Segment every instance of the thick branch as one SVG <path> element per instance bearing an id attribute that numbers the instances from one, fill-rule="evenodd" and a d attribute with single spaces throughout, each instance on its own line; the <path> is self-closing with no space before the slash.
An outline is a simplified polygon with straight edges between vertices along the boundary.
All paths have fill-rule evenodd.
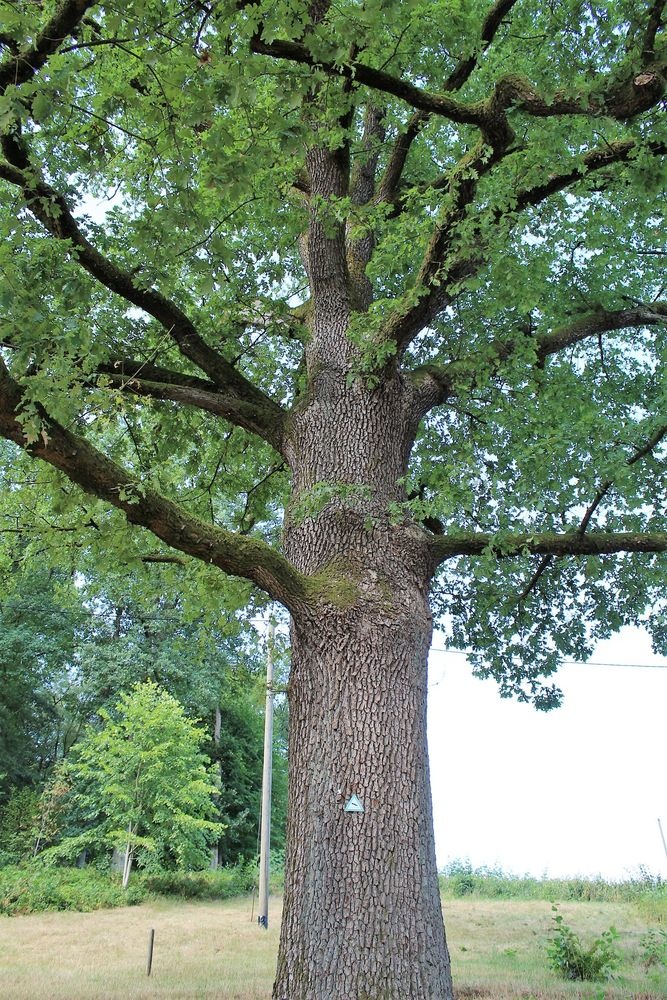
<path id="1" fill-rule="evenodd" d="M 595 512 L 614 485 L 614 480 L 605 480 L 597 489 L 593 500 L 584 513 L 577 531 L 578 536 L 584 536 Z M 667 434 L 667 426 L 662 426 L 651 436 L 644 446 L 635 450 L 634 454 L 626 460 L 626 465 L 630 467 L 652 452 Z M 517 598 L 517 603 L 520 604 L 534 589 L 555 558 L 553 554 L 543 556 L 537 568 Z"/>
<path id="2" fill-rule="evenodd" d="M 47 61 L 50 55 L 57 51 L 62 42 L 73 34 L 88 10 L 97 4 L 88 0 L 69 0 L 60 5 L 51 19 L 37 37 L 32 48 L 17 53 L 4 60 L 0 66 L 0 93 L 4 93 L 7 87 L 13 85 L 17 86 L 29 80 Z"/>
<path id="3" fill-rule="evenodd" d="M 440 215 L 424 255 L 415 285 L 423 291 L 415 302 L 411 292 L 407 306 L 397 305 L 381 332 L 384 339 L 395 341 L 401 351 L 418 332 L 452 301 L 452 286 L 475 273 L 483 262 L 483 255 L 469 256 L 452 253 L 457 231 L 474 202 L 481 178 L 509 153 L 514 134 L 510 131 L 496 137 L 497 143 L 490 152 L 485 142 L 480 141 L 475 148 L 463 157 L 449 175 L 447 207 Z"/>
<path id="4" fill-rule="evenodd" d="M 642 56 L 644 63 L 649 63 L 655 58 L 655 43 L 657 34 L 662 25 L 665 0 L 655 0 L 650 9 L 649 13 L 649 17 L 643 41 Z"/>
<path id="5" fill-rule="evenodd" d="M 483 355 L 470 355 L 445 365 L 426 364 L 411 371 L 408 375 L 418 387 L 423 413 L 455 396 L 463 389 L 468 390 L 472 382 L 478 385 L 480 372 L 487 371 L 489 380 L 497 375 L 503 362 L 510 358 L 522 341 L 517 338 L 492 342 Z M 657 302 L 623 310 L 600 310 L 584 315 L 571 323 L 536 339 L 536 364 L 543 364 L 548 357 L 593 336 L 626 328 L 667 323 L 667 303 Z"/>
<path id="6" fill-rule="evenodd" d="M 446 271 L 440 267 L 458 223 L 473 204 L 479 178 L 513 150 L 509 134 L 495 147 L 492 155 L 485 159 L 480 151 L 475 162 L 475 150 L 462 160 L 450 173 L 425 186 L 424 190 L 449 188 L 451 193 L 447 214 L 438 222 L 422 264 L 419 279 L 423 286 L 423 294 L 403 310 L 399 302 L 387 325 L 384 335 L 404 345 L 453 300 L 446 290 L 478 272 L 486 260 L 482 231 L 473 251 L 467 256 L 463 253 L 449 255 Z M 516 217 L 523 211 L 568 188 L 598 171 L 626 162 L 638 153 L 638 146 L 632 139 L 608 144 L 584 154 L 572 169 L 560 174 L 553 174 L 543 183 L 517 192 L 513 202 L 505 209 L 497 210 L 492 218 L 496 224 L 509 216 Z M 644 147 L 653 155 L 660 156 L 667 152 L 665 144 L 653 142 Z M 469 177 L 471 168 L 479 174 Z"/>
<path id="7" fill-rule="evenodd" d="M 497 0 L 488 13 L 483 23 L 480 37 L 483 43 L 481 51 L 485 52 L 492 42 L 504 18 L 519 0 Z M 459 62 L 446 81 L 443 89 L 448 92 L 457 91 L 465 84 L 472 74 L 478 63 L 479 53 L 474 53 L 473 55 Z"/>
<path id="8" fill-rule="evenodd" d="M 229 574 L 246 578 L 264 590 L 273 598 L 292 608 L 307 598 L 309 581 L 295 570 L 287 560 L 266 543 L 230 532 L 202 521 L 151 488 L 143 486 L 126 470 L 109 459 L 84 438 L 69 431 L 43 413 L 43 428 L 37 440 L 29 442 L 16 415 L 22 408 L 22 392 L 0 359 L 0 434 L 34 456 L 58 469 L 84 490 L 123 512 L 130 523 L 145 527 L 171 547 L 198 559 L 217 566 Z"/>
<path id="9" fill-rule="evenodd" d="M 320 69 L 332 75 L 351 80 L 386 94 L 398 97 L 416 109 L 441 115 L 454 122 L 465 124 L 479 124 L 481 108 L 481 104 L 468 106 L 444 95 L 431 93 L 385 72 L 353 60 L 346 64 L 336 64 L 315 59 L 305 44 L 288 40 L 276 40 L 269 43 L 257 36 L 252 41 L 252 48 L 256 53 L 284 59 Z"/>
<path id="10" fill-rule="evenodd" d="M 411 146 L 430 119 L 430 115 L 423 111 L 416 111 L 410 119 L 404 131 L 397 136 L 388 162 L 378 188 L 376 199 L 378 203 L 393 201 L 396 197 Z"/>
<path id="11" fill-rule="evenodd" d="M 621 120 L 633 118 L 656 105 L 665 92 L 664 66 L 651 66 L 631 79 L 619 83 L 610 75 L 606 94 L 590 99 L 557 93 L 551 101 L 543 98 L 525 77 L 508 74 L 498 80 L 488 100 L 468 104 L 456 100 L 443 93 L 434 93 L 388 73 L 354 60 L 341 64 L 315 59 L 306 45 L 300 42 L 279 39 L 268 43 L 257 35 L 251 43 L 254 52 L 306 65 L 399 98 L 415 109 L 443 117 L 454 123 L 474 125 L 484 131 L 497 127 L 499 118 L 512 106 L 527 115 L 540 118 L 571 116 L 598 117 L 605 116 Z"/>
<path id="12" fill-rule="evenodd" d="M 476 556 L 491 551 L 499 558 L 536 554 L 561 557 L 626 553 L 658 553 L 667 552 L 667 533 L 617 532 L 592 532 L 582 535 L 578 532 L 566 533 L 548 533 L 518 534 L 497 539 L 493 536 L 479 533 L 435 536 L 430 540 L 430 548 L 438 563 L 459 556 Z"/>
<path id="13" fill-rule="evenodd" d="M 655 302 L 645 305 L 639 305 L 631 309 L 610 311 L 602 309 L 588 314 L 579 318 L 570 324 L 559 328 L 550 334 L 537 338 L 537 359 L 541 364 L 550 356 L 590 337 L 603 333 L 631 327 L 646 326 L 667 323 L 667 302 Z"/>
<path id="14" fill-rule="evenodd" d="M 31 212 L 53 237 L 69 241 L 79 264 L 104 286 L 155 318 L 165 329 L 182 354 L 206 373 L 219 389 L 225 393 L 228 403 L 228 419 L 266 439 L 279 450 L 284 412 L 281 407 L 250 382 L 205 342 L 190 319 L 177 305 L 155 290 L 137 287 L 132 276 L 100 253 L 82 233 L 64 198 L 37 175 L 29 163 L 24 145 L 14 138 L 4 137 L 1 145 L 9 163 L 0 163 L 0 178 L 7 180 L 21 189 Z"/>
<path id="15" fill-rule="evenodd" d="M 115 366 L 103 365 L 97 369 L 114 388 L 139 396 L 173 402 L 192 407 L 220 416 L 233 423 L 238 423 L 239 412 L 243 412 L 244 404 L 236 399 L 231 400 L 218 391 L 214 384 L 186 376 L 181 376 L 177 382 L 171 376 L 165 380 L 159 376 L 162 370 L 151 366 L 154 370 L 152 375 L 140 364 L 134 372 L 126 367 L 124 371 L 114 370 Z M 249 420 L 252 420 L 252 412 L 249 412 Z"/>
<path id="16" fill-rule="evenodd" d="M 432 116 L 423 109 L 414 113 L 407 125 L 405 131 L 399 134 L 396 140 L 382 179 L 378 187 L 377 201 L 386 202 L 394 200 L 401 180 L 408 154 L 413 143 Z M 491 44 L 504 17 L 519 0 L 497 0 L 487 15 L 483 23 L 480 36 L 483 43 L 481 52 L 485 52 Z M 447 93 L 458 91 L 468 80 L 477 66 L 480 52 L 474 54 L 460 61 L 443 85 L 443 91 Z"/>
<path id="17" fill-rule="evenodd" d="M 213 382 L 156 365 L 152 363 L 136 359 L 122 358 L 97 365 L 94 373 L 107 376 L 124 385 L 139 379 L 168 386 L 184 388 L 211 394 L 217 393 L 217 385 Z"/>
<path id="18" fill-rule="evenodd" d="M 604 147 L 592 150 L 583 156 L 579 162 L 570 170 L 564 173 L 554 173 L 544 183 L 518 191 L 511 211 L 517 212 L 539 204 L 550 196 L 564 190 L 592 173 L 629 160 L 638 152 L 641 147 L 631 139 L 606 144 Z M 667 151 L 667 145 L 660 142 L 652 142 L 643 147 L 647 151 L 656 156 L 663 156 Z M 499 218 L 506 213 L 497 213 Z"/>

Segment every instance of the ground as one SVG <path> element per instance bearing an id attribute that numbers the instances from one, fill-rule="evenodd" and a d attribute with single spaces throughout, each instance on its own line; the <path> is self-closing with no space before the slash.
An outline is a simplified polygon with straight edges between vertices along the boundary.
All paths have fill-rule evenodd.
<path id="1" fill-rule="evenodd" d="M 150 1000 L 154 998 L 237 1000 L 269 1000 L 274 973 L 280 913 L 274 901 L 269 931 L 257 928 L 250 898 L 221 903 L 159 902 L 136 907 L 87 913 L 50 913 L 0 919 L 0 976 L 5 996 L 17 1000 Z M 639 939 L 649 926 L 632 905 L 620 903 L 562 903 L 560 913 L 587 940 L 613 924 L 619 929 L 624 961 L 621 980 L 605 987 L 559 982 L 547 969 L 544 946 L 553 913 L 547 901 L 445 900 L 445 907 L 457 1000 L 655 1000 L 667 996 L 667 968 L 655 974 L 641 966 Z M 152 977 L 145 975 L 149 929 L 156 929 Z"/>

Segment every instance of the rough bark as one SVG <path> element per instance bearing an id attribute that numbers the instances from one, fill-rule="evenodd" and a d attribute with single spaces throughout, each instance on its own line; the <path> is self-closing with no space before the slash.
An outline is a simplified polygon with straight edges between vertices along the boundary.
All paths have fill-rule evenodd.
<path id="1" fill-rule="evenodd" d="M 315 602 L 292 619 L 292 663 L 290 685 L 290 791 L 285 902 L 274 1000 L 445 1000 L 452 997 L 449 964 L 440 904 L 433 836 L 426 736 L 427 654 L 432 633 L 427 588 L 434 567 L 425 533 L 413 526 L 387 520 L 387 502 L 403 499 L 401 483 L 416 422 L 411 384 L 397 376 L 373 391 L 358 381 L 350 386 L 335 363 L 317 371 L 317 391 L 293 420 L 288 447 L 293 461 L 295 502 L 286 526 L 285 543 L 291 561 L 304 573 L 322 573 L 342 560 L 355 585 L 349 601 Z M 328 497 L 325 506 L 303 517 L 298 505 L 316 484 L 330 482 L 350 486 Z M 346 812 L 344 807 L 354 793 L 362 802 L 364 813 Z"/>
<path id="2" fill-rule="evenodd" d="M 338 615 L 320 616 L 318 627 L 294 624 L 290 692 L 290 755 L 291 773 L 285 903 L 274 1000 L 446 1000 L 452 996 L 449 962 L 441 913 L 434 848 L 426 739 L 426 658 L 430 637 L 430 622 L 424 586 L 414 585 L 411 605 L 381 616 L 369 606 Z M 364 813 L 345 812 L 344 807 L 353 793 L 362 801 Z"/>

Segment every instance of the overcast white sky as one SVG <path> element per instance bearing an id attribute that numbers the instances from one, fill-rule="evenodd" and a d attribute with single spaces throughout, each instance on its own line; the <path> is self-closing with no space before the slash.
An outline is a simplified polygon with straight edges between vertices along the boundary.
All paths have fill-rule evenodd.
<path id="1" fill-rule="evenodd" d="M 549 713 L 536 712 L 532 707 L 500 699 L 495 682 L 475 679 L 464 656 L 439 652 L 437 634 L 430 660 L 429 738 L 437 856 L 439 867 L 454 859 L 469 859 L 474 866 L 497 866 L 517 874 L 581 875 L 620 879 L 635 875 L 640 865 L 667 878 L 667 862 L 657 821 L 660 816 L 667 837 L 667 660 L 653 655 L 648 635 L 636 629 L 627 629 L 617 638 L 599 645 L 592 660 L 607 663 L 663 664 L 665 669 L 615 666 L 563 666 L 556 681 L 565 692 L 564 706 Z"/>

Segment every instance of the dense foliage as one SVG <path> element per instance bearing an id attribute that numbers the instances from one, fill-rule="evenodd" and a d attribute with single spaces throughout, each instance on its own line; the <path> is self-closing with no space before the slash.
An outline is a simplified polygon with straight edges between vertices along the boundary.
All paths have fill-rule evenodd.
<path id="1" fill-rule="evenodd" d="M 29 555 L 139 569 L 165 549 L 109 508 L 147 525 L 148 489 L 172 498 L 187 516 L 240 533 L 238 543 L 225 536 L 224 568 L 254 578 L 264 550 L 242 540 L 277 542 L 276 518 L 288 495 L 285 463 L 271 447 L 286 408 L 305 397 L 301 355 L 312 318 L 298 246 L 310 209 L 303 151 L 318 140 L 348 156 L 358 188 L 313 197 L 325 229 L 345 225 L 360 261 L 372 300 L 352 317 L 349 336 L 358 348 L 355 371 L 373 381 L 405 345 L 392 334 L 395 326 L 408 343 L 404 366 L 448 405 L 430 411 L 416 438 L 403 500 L 389 512 L 394 519 L 415 518 L 453 539 L 434 600 L 455 645 L 475 648 L 479 672 L 497 674 L 502 690 L 552 705 L 557 695 L 538 681 L 563 657 L 584 658 L 594 640 L 654 609 L 648 624 L 664 649 L 661 563 L 600 555 L 602 540 L 578 561 L 568 560 L 542 536 L 563 531 L 579 538 L 592 531 L 660 534 L 665 531 L 660 474 L 664 423 L 662 260 L 659 226 L 663 212 L 662 3 L 618 0 L 613 4 L 496 2 L 486 13 L 475 3 L 347 3 L 333 7 L 303 37 L 307 3 L 122 4 L 4 4 L 0 126 L 4 131 L 1 317 L 2 357 L 21 392 L 15 399 L 30 450 L 52 463 L 39 468 L 6 451 L 2 514 Z M 197 606 L 238 606 L 248 597 L 245 585 L 214 572 L 221 535 L 206 559 L 162 568 L 166 588 L 175 587 Z M 46 414 L 118 462 L 123 486 L 95 477 L 80 447 L 78 473 L 55 454 L 62 448 Z M 298 502 L 299 517 L 330 503 L 343 486 L 320 482 Z M 163 524 L 166 542 L 201 558 L 190 529 L 179 539 Z M 483 125 L 487 94 L 495 94 L 498 134 Z M 479 532 L 481 559 L 467 556 L 462 537 Z M 350 505 L 363 508 L 363 484 L 347 484 Z M 37 50 L 14 80 L 14 52 Z M 380 178 L 369 201 L 360 182 L 372 170 Z M 105 499 L 100 503 L 72 488 L 68 476 Z M 210 433 L 215 416 L 229 420 L 221 433 Z M 46 28 L 52 15 L 65 41 Z M 5 422 L 4 434 L 26 441 Z"/>
<path id="2" fill-rule="evenodd" d="M 0 868 L 0 915 L 14 915 L 34 913 L 51 910 L 71 910 L 83 912 L 112 907 L 134 905 L 156 896 L 168 896 L 189 899 L 221 900 L 249 893 L 257 883 L 254 865 L 240 865 L 215 871 L 152 873 L 139 872 L 132 880 L 126 890 L 122 888 L 120 876 L 114 876 L 90 866 L 81 869 L 68 867 L 36 866 Z"/>
<path id="3" fill-rule="evenodd" d="M 263 736 L 263 653 L 251 636 L 227 625 L 224 631 L 184 613 L 183 601 L 111 577 L 91 576 L 88 580 L 55 570 L 21 568 L 17 563 L 5 577 L 0 602 L 0 794 L 0 865 L 26 859 L 67 839 L 76 857 L 80 852 L 72 846 L 80 835 L 90 857 L 98 853 L 103 844 L 92 839 L 82 810 L 65 805 L 67 784 L 57 767 L 71 758 L 88 724 L 100 729 L 100 714 L 112 710 L 121 692 L 129 692 L 135 684 L 152 680 L 182 703 L 189 717 L 206 722 L 205 752 L 215 765 L 218 783 L 215 818 L 226 827 L 217 851 L 220 865 L 254 857 L 257 847 Z M 278 703 L 274 764 L 274 845 L 279 848 L 284 841 L 286 774 L 284 739 L 284 708 Z"/>
<path id="4" fill-rule="evenodd" d="M 216 811 L 214 801 L 218 788 L 213 779 L 212 768 L 200 750 L 206 734 L 189 720 L 178 702 L 152 682 L 146 682 L 121 695 L 112 713 L 100 710 L 102 728 L 88 730 L 76 746 L 63 770 L 65 778 L 72 785 L 70 793 L 94 826 L 77 837 L 64 840 L 57 849 L 60 855 L 77 853 L 91 844 L 106 843 L 110 848 L 125 849 L 125 878 L 127 882 L 134 859 L 145 867 L 161 868 L 166 867 L 202 868 L 209 859 L 209 845 L 220 837 L 224 828 L 212 819 Z"/>
<path id="5" fill-rule="evenodd" d="M 0 434 L 6 441 L 0 515 L 9 532 L 3 557 L 78 571 L 131 569 L 138 597 L 151 591 L 205 613 L 255 607 L 268 596 L 291 614 L 290 749 L 292 772 L 284 919 L 275 1000 L 447 997 L 454 995 L 440 912 L 429 800 L 425 726 L 426 656 L 435 611 L 452 645 L 472 648 L 476 671 L 497 677 L 501 693 L 552 709 L 561 695 L 550 678 L 564 655 L 578 660 L 625 622 L 648 622 L 658 649 L 666 648 L 664 577 L 667 525 L 664 491 L 665 395 L 664 196 L 665 0 L 612 1 L 458 0 L 133 0 L 123 4 L 76 0 L 20 1 L 3 6 L 0 51 Z M 342 803 L 354 792 L 370 804 L 353 827 Z"/>

